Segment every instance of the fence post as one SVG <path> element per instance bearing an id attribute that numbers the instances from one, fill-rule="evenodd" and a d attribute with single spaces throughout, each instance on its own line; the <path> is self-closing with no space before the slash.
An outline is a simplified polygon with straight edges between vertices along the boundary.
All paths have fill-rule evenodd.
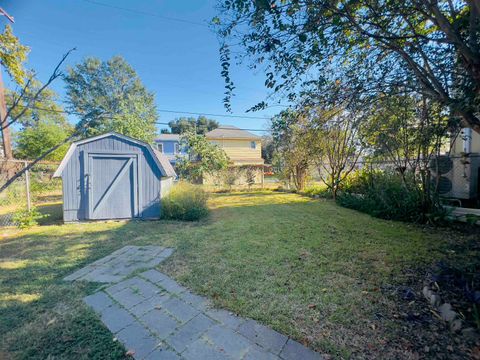
<path id="1" fill-rule="evenodd" d="M 30 213 L 31 209 L 31 204 L 30 189 L 30 185 L 29 170 L 26 170 L 25 173 L 25 183 L 26 187 L 27 205 L 27 209 Z M 24 166 L 26 167 L 28 166 L 28 162 L 24 162 Z"/>

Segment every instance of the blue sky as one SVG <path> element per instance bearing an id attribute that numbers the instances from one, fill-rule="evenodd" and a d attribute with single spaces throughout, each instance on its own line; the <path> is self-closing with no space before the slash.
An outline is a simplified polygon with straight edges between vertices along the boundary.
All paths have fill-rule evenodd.
<path id="1" fill-rule="evenodd" d="M 39 80 L 45 81 L 63 54 L 73 46 L 77 49 L 66 63 L 72 65 L 89 55 L 105 59 L 120 54 L 133 66 L 148 89 L 155 92 L 158 109 L 221 114 L 227 114 L 222 103 L 224 83 L 221 77 L 217 37 L 206 24 L 216 13 L 214 0 L 145 0 L 139 1 L 115 0 L 4 0 L 1 6 L 15 18 L 14 32 L 24 44 L 31 48 L 28 67 L 36 70 Z M 210 116 L 222 123 L 247 128 L 265 128 L 268 123 L 267 119 L 283 108 L 276 107 L 253 113 L 245 113 L 247 109 L 265 98 L 267 92 L 263 85 L 264 79 L 262 72 L 254 73 L 245 66 L 233 68 L 233 77 L 237 90 L 232 105 L 233 115 L 261 117 L 263 119 L 233 118 Z M 159 112 L 161 122 L 167 122 L 183 114 L 176 114 Z M 58 79 L 53 88 L 63 95 L 63 81 Z M 114 7 L 128 8 L 136 11 L 125 11 Z M 2 27 L 7 21 L 2 18 Z"/>

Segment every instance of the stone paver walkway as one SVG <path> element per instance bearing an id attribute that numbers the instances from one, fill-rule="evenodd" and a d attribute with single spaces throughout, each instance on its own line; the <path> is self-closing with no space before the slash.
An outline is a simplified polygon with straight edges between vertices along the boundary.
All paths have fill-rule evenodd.
<path id="1" fill-rule="evenodd" d="M 95 281 L 97 275 L 101 281 L 114 283 L 83 299 L 99 315 L 102 321 L 125 347 L 133 352 L 136 359 L 165 359 L 206 360 L 227 359 L 250 360 L 297 360 L 321 359 L 321 355 L 305 347 L 299 343 L 253 320 L 239 317 L 224 310 L 212 308 L 208 299 L 194 294 L 163 273 L 153 269 L 142 272 L 135 276 L 120 281 L 107 279 L 115 279 L 134 267 L 130 260 L 144 258 L 135 265 L 137 269 L 153 267 L 172 253 L 172 249 L 163 249 L 156 247 L 125 247 L 73 274 L 65 279 Z M 146 256 L 148 252 L 155 253 L 155 256 Z"/>

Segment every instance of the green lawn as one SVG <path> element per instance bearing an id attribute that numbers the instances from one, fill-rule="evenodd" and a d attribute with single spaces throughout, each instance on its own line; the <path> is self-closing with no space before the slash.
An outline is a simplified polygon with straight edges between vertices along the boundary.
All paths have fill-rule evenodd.
<path id="1" fill-rule="evenodd" d="M 88 223 L 61 225 L 43 225 L 28 230 L 0 229 L 0 358 L 83 358 L 87 359 L 122 358 L 124 350 L 81 301 L 82 297 L 94 291 L 95 285 L 63 283 L 61 279 L 77 269 L 126 245 L 152 244 L 176 247 L 176 253 L 159 267 L 198 294 L 209 296 L 216 305 L 258 320 L 322 352 L 338 357 L 354 356 L 396 358 L 407 357 L 416 351 L 415 344 L 428 330 L 420 323 L 407 323 L 399 312 L 407 306 L 425 306 L 419 296 L 415 305 L 398 304 L 398 297 L 391 291 L 398 285 L 407 284 L 417 290 L 422 286 L 423 270 L 439 259 L 457 262 L 479 253 L 452 251 L 471 239 L 451 232 L 380 220 L 338 206 L 328 200 L 314 200 L 294 194 L 266 192 L 213 195 L 210 201 L 211 217 L 199 223 L 186 223 L 169 221 Z M 53 213 L 60 213 L 51 205 Z"/>

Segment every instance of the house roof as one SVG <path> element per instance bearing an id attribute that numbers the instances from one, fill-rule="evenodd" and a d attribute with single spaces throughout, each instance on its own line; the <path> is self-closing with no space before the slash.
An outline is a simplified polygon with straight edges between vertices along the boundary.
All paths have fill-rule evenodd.
<path id="1" fill-rule="evenodd" d="M 218 139 L 222 138 L 231 139 L 246 139 L 257 140 L 261 138 L 261 137 L 251 133 L 247 131 L 231 125 L 220 125 L 220 127 L 211 131 L 206 133 L 205 136 L 210 139 Z"/>
<path id="2" fill-rule="evenodd" d="M 161 172 L 162 176 L 167 177 L 176 177 L 176 174 L 172 166 L 166 157 L 161 153 L 153 149 L 152 146 L 142 141 L 114 132 L 109 132 L 104 134 L 73 142 L 59 166 L 52 177 L 60 177 L 63 171 L 63 170 L 73 154 L 77 146 L 94 141 L 109 137 L 116 137 L 128 141 L 132 142 L 141 146 L 145 147 L 151 155 Z"/>
<path id="3" fill-rule="evenodd" d="M 179 141 L 180 139 L 180 135 L 178 134 L 160 134 L 155 140 L 156 142 L 161 141 Z"/>

